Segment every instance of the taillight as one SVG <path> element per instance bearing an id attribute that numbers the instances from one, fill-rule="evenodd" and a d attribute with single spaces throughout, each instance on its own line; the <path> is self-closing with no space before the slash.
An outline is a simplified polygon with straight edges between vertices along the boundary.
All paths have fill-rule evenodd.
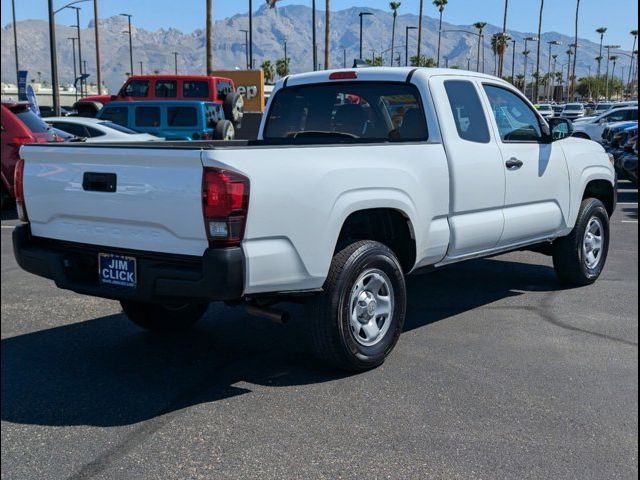
<path id="1" fill-rule="evenodd" d="M 12 138 L 9 144 L 10 145 L 15 147 L 19 147 L 26 144 L 35 142 L 35 139 L 29 136 L 17 136 Z"/>
<path id="2" fill-rule="evenodd" d="M 250 183 L 248 178 L 238 173 L 215 168 L 205 167 L 203 175 L 203 212 L 206 232 L 210 245 L 221 245 L 232 246 L 240 244 L 244 236 L 248 210 Z"/>
<path id="3" fill-rule="evenodd" d="M 23 184 L 24 180 L 24 159 L 19 159 L 15 166 L 14 175 L 14 189 L 16 206 L 19 219 L 23 222 L 28 222 L 28 218 L 25 204 L 24 199 L 24 188 Z"/>

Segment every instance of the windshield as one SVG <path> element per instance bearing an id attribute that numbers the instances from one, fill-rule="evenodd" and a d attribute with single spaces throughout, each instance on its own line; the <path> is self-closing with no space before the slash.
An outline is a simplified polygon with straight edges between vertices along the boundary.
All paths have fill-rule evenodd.
<path id="1" fill-rule="evenodd" d="M 302 142 L 307 143 L 338 143 L 364 141 L 369 142 L 408 141 L 423 141 L 428 139 L 427 125 L 417 89 L 404 83 L 378 82 L 339 82 L 325 85 L 307 85 L 286 88 L 279 91 L 274 99 L 268 115 L 264 135 L 265 140 L 277 140 L 287 143 Z"/>
<path id="2" fill-rule="evenodd" d="M 583 105 L 581 104 L 570 104 L 565 107 L 565 110 L 574 111 L 578 111 L 583 109 Z"/>
<path id="3" fill-rule="evenodd" d="M 139 134 L 140 132 L 134 130 L 117 124 L 113 122 L 105 121 L 106 122 L 101 122 L 98 124 L 126 134 Z"/>
<path id="4" fill-rule="evenodd" d="M 596 106 L 596 111 L 601 111 L 599 112 L 605 111 L 610 109 L 612 105 L 610 104 L 600 104 Z"/>
<path id="5" fill-rule="evenodd" d="M 540 105 L 536 108 L 540 111 L 548 111 L 552 110 L 551 105 Z"/>

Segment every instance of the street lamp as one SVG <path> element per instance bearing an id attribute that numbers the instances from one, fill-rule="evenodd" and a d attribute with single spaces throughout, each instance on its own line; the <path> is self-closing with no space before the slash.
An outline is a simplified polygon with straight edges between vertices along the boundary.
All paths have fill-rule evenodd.
<path id="1" fill-rule="evenodd" d="M 12 12 L 13 28 L 14 46 L 15 60 L 16 78 L 18 81 L 19 73 L 19 66 L 18 53 L 17 34 L 16 25 L 15 4 L 15 0 L 12 0 Z M 18 83 L 15 84 L 18 85 Z"/>
<path id="2" fill-rule="evenodd" d="M 139 63 L 140 69 L 140 75 L 143 75 L 143 62 L 141 61 L 137 62 Z"/>
<path id="3" fill-rule="evenodd" d="M 68 37 L 67 39 L 72 41 L 72 46 L 73 66 L 73 70 L 74 86 L 75 87 L 77 78 L 78 78 L 77 74 L 76 63 L 75 47 L 75 43 L 77 39 L 76 37 Z M 74 88 L 74 93 L 75 99 L 77 102 L 78 96 L 77 89 L 75 88 Z"/>
<path id="4" fill-rule="evenodd" d="M 528 56 L 530 53 L 527 48 L 527 45 L 529 41 L 538 41 L 538 37 L 526 37 L 524 40 L 524 48 L 523 55 L 525 56 L 524 67 L 524 77 L 523 92 L 526 97 L 527 95 L 527 90 L 526 92 L 527 82 L 527 72 L 528 60 Z"/>
<path id="5" fill-rule="evenodd" d="M 248 52 L 249 50 L 248 57 L 249 59 L 247 63 L 249 70 L 253 69 L 255 61 L 253 57 L 253 11 L 252 4 L 253 4 L 252 0 L 249 0 L 249 28 L 248 32 L 249 37 L 248 44 Z"/>
<path id="6" fill-rule="evenodd" d="M 317 45 L 316 22 L 316 0 L 312 0 L 312 49 L 313 69 L 314 71 L 319 70 L 318 66 L 317 49 Z"/>
<path id="7" fill-rule="evenodd" d="M 126 17 L 128 22 L 128 30 L 123 32 L 124 33 L 128 33 L 129 41 L 130 66 L 130 71 L 133 75 L 133 60 L 132 39 L 131 20 L 132 14 L 120 13 L 120 15 Z"/>
<path id="8" fill-rule="evenodd" d="M 409 60 L 408 56 L 409 54 L 408 50 L 409 46 L 409 31 L 412 30 L 417 30 L 418 28 L 419 27 L 411 26 L 407 26 L 405 30 L 406 45 L 405 46 L 405 66 L 409 66 Z"/>
<path id="9" fill-rule="evenodd" d="M 249 30 L 244 30 L 242 29 L 239 31 L 245 34 L 245 54 L 246 60 L 245 64 L 248 71 L 251 69 L 249 58 L 250 53 L 249 52 Z"/>
<path id="10" fill-rule="evenodd" d="M 364 16 L 371 16 L 374 14 L 370 12 L 361 12 L 359 13 L 360 25 L 359 46 L 359 58 L 362 59 L 363 57 L 363 20 Z"/>
<path id="11" fill-rule="evenodd" d="M 606 76 L 605 95 L 607 100 L 609 100 L 609 69 L 610 55 L 611 57 L 610 50 L 613 49 L 618 49 L 622 46 L 618 45 L 605 45 L 607 46 L 603 47 L 607 49 L 607 52 Z"/>
<path id="12" fill-rule="evenodd" d="M 443 33 L 456 32 L 468 34 L 478 37 L 478 45 L 477 66 L 477 71 L 480 72 L 480 55 L 482 42 L 483 34 L 476 32 L 460 29 L 449 29 L 440 31 Z M 419 61 L 421 59 L 418 59 L 418 63 Z"/>
<path id="13" fill-rule="evenodd" d="M 177 75 L 178 75 L 178 58 L 179 52 L 173 51 L 175 52 L 172 52 L 174 56 L 174 74 Z"/>
<path id="14" fill-rule="evenodd" d="M 553 40 L 551 41 L 547 41 L 547 43 L 549 47 L 549 54 L 548 71 L 548 75 L 551 76 L 551 71 L 552 51 L 552 47 L 562 45 L 562 42 L 557 40 Z M 547 81 L 547 98 L 549 99 L 550 96 L 549 91 L 550 81 Z"/>
<path id="15" fill-rule="evenodd" d="M 81 8 L 73 6 L 67 6 L 66 8 L 72 9 L 76 11 L 76 25 L 71 26 L 73 27 L 75 26 L 77 30 L 78 52 L 78 62 L 80 66 L 80 75 L 87 72 L 82 72 L 82 61 L 81 38 L 80 13 Z M 80 86 L 81 95 L 84 95 L 84 82 L 81 79 Z"/>
<path id="16" fill-rule="evenodd" d="M 516 46 L 517 42 L 515 38 L 511 40 L 512 44 L 512 74 L 511 76 L 513 85 L 515 86 L 516 84 L 515 74 L 516 54 Z"/>

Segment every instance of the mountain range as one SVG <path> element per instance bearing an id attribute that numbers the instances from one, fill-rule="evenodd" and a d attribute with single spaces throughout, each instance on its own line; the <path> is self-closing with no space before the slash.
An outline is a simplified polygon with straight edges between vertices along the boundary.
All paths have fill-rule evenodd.
<path id="1" fill-rule="evenodd" d="M 264 60 L 283 58 L 285 41 L 293 73 L 312 70 L 311 10 L 308 6 L 291 5 L 275 9 L 261 8 L 254 13 L 254 56 L 258 68 Z M 153 31 L 137 28 L 132 26 L 134 66 L 135 73 L 139 73 L 141 61 L 143 73 L 174 73 L 174 52 L 178 52 L 178 73 L 205 73 L 205 33 L 200 29 L 186 33 L 170 28 Z M 102 74 L 109 91 L 116 91 L 124 81 L 130 68 L 126 18 L 116 16 L 100 20 Z M 29 71 L 29 78 L 49 80 L 50 70 L 47 21 L 25 20 L 17 23 L 20 67 Z M 248 14 L 243 14 L 216 21 L 214 27 L 214 62 L 217 69 L 245 68 L 245 34 L 240 31 L 248 28 Z M 351 8 L 331 13 L 331 67 L 342 67 L 346 55 L 348 67 L 359 54 L 359 14 L 363 8 Z M 443 32 L 441 65 L 476 68 L 478 36 L 459 32 Z M 364 19 L 364 55 L 369 58 L 391 48 L 392 16 L 390 12 L 368 8 L 373 15 Z M 61 83 L 72 83 L 73 76 L 72 43 L 68 38 L 76 36 L 76 28 L 58 25 L 56 29 L 58 53 L 59 78 Z M 554 32 L 547 32 L 542 35 L 541 72 L 547 72 L 549 61 L 547 41 L 562 41 L 562 46 L 553 47 L 558 56 L 557 71 L 568 61 L 567 48 L 573 41 L 573 36 Z M 3 82 L 15 83 L 12 27 L 10 23 L 1 30 L 1 77 Z M 577 76 L 583 76 L 595 73 L 599 44 L 581 38 L 578 57 Z M 83 60 L 87 61 L 88 80 L 95 82 L 95 59 L 93 21 L 81 30 Z M 397 17 L 395 61 L 404 65 L 405 27 L 418 25 L 418 15 L 402 14 Z M 423 51 L 426 57 L 436 58 L 438 23 L 436 19 L 424 16 Z M 534 32 L 508 31 L 516 43 L 515 75 L 524 73 L 524 38 L 535 36 Z M 486 73 L 494 73 L 494 58 L 490 46 L 491 35 L 502 30 L 496 26 L 487 24 L 483 49 Z M 324 58 L 324 12 L 317 11 L 318 58 L 321 63 Z M 528 49 L 530 53 L 527 70 L 530 75 L 535 69 L 536 42 L 529 42 Z M 444 22 L 443 30 L 477 31 L 470 25 L 455 25 Z M 628 71 L 630 58 L 623 54 L 618 61 L 617 74 Z M 505 75 L 511 75 L 513 49 L 510 45 L 505 57 Z M 410 56 L 416 52 L 417 33 L 413 30 L 409 37 Z M 384 54 L 385 64 L 391 63 L 390 50 Z"/>

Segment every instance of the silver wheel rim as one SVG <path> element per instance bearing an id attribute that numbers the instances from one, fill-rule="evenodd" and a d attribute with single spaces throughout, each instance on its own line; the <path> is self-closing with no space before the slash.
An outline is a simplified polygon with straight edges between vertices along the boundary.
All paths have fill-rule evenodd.
<path id="1" fill-rule="evenodd" d="M 584 235 L 583 244 L 583 255 L 586 266 L 590 269 L 595 269 L 599 264 L 602 258 L 604 243 L 605 231 L 602 221 L 597 217 L 592 217 L 589 221 Z"/>
<path id="2" fill-rule="evenodd" d="M 394 291 L 389 277 L 382 271 L 378 269 L 369 269 L 360 275 L 351 290 L 350 305 L 350 328 L 354 339 L 361 345 L 368 347 L 376 345 L 384 338 L 390 327 L 394 311 Z"/>

